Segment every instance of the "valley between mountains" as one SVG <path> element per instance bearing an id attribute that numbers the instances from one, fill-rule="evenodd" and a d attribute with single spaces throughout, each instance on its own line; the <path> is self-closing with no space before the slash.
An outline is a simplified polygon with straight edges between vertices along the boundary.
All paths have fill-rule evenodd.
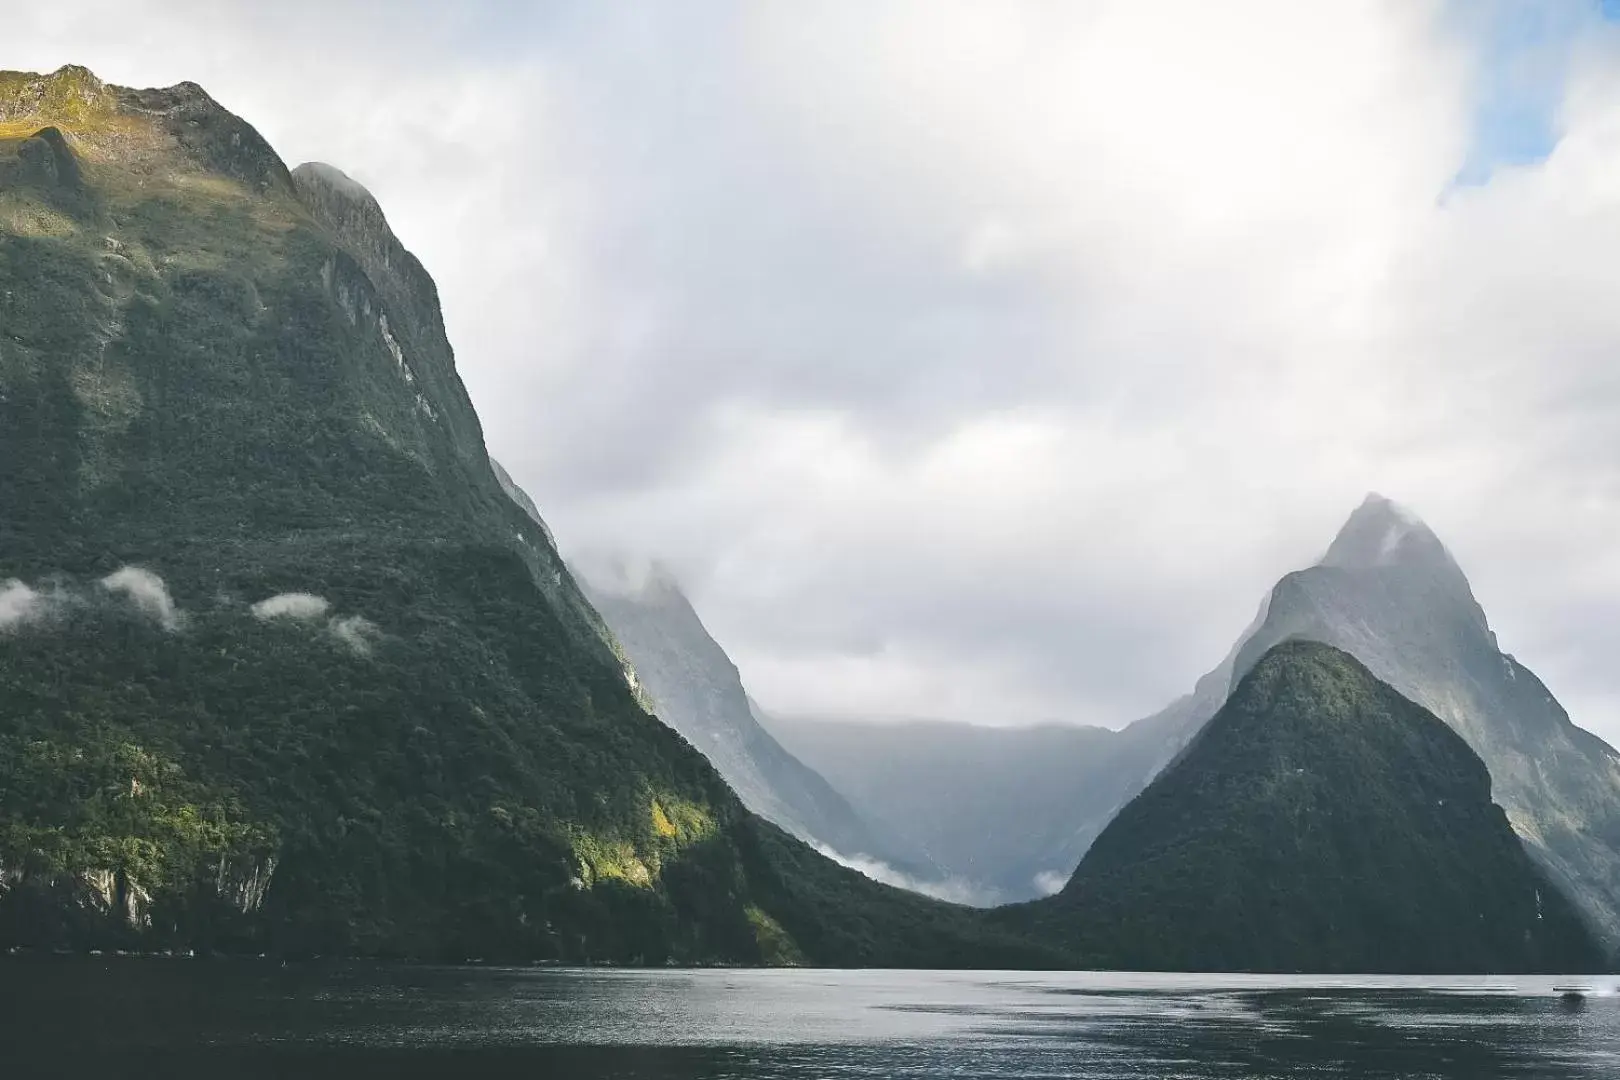
<path id="1" fill-rule="evenodd" d="M 287 165 L 256 131 L 193 84 L 137 91 L 71 66 L 50 74 L 0 72 L 0 947 L 575 963 L 1432 972 L 1601 970 L 1620 948 L 1620 755 L 1569 717 L 1535 675 L 1501 650 L 1460 566 L 1421 519 L 1379 495 L 1356 508 L 1316 565 L 1282 575 L 1232 649 L 1183 699 L 1118 730 L 841 722 L 768 714 L 668 571 L 565 562 L 540 508 L 487 453 L 477 411 L 461 383 L 430 272 L 400 244 L 375 198 L 331 164 Z"/>

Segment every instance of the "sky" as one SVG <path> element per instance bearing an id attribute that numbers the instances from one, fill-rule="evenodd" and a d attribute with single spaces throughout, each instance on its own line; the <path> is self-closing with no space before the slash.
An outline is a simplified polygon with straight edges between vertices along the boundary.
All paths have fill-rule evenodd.
<path id="1" fill-rule="evenodd" d="M 73 61 L 125 86 L 195 81 L 262 131 L 288 162 L 327 160 L 368 186 L 438 282 L 458 363 L 495 455 L 540 505 L 566 554 L 611 548 L 670 564 L 761 704 L 781 713 L 1122 724 L 1161 708 L 1220 660 L 1278 576 L 1314 562 L 1367 491 L 1378 490 L 1422 514 L 1467 571 L 1504 647 L 1540 674 L 1579 723 L 1620 742 L 1620 21 L 1620 4 L 1582 0 L 1024 2 L 462 3 L 6 0 L 0 68 L 48 70 Z"/>

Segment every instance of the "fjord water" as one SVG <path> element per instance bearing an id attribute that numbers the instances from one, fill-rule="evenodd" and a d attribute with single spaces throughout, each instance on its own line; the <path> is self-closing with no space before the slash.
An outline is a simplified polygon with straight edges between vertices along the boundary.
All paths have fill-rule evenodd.
<path id="1" fill-rule="evenodd" d="M 52 958 L 0 962 L 0 1044 L 12 1076 L 163 1075 L 171 1077 L 506 1076 L 598 1080 L 838 1077 L 1097 1078 L 1614 1076 L 1620 1069 L 1620 1002 L 1613 978 L 1415 978 L 1077 973 L 758 970 L 562 970 L 305 965 L 216 961 Z M 1564 1003 L 1556 989 L 1578 984 L 1592 991 L 1578 1008 Z"/>

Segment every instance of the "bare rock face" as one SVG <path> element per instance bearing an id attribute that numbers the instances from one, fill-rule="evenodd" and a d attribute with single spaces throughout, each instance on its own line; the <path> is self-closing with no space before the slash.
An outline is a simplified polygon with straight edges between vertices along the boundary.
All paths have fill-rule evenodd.
<path id="1" fill-rule="evenodd" d="M 671 572 L 658 564 L 632 567 L 620 560 L 599 557 L 589 569 L 575 573 L 626 656 L 634 680 L 655 713 L 704 754 L 749 808 L 802 840 L 818 844 L 842 856 L 898 865 L 910 876 L 926 880 L 937 872 L 923 859 L 896 852 L 827 780 L 788 751 L 758 722 L 736 666 L 709 633 Z"/>

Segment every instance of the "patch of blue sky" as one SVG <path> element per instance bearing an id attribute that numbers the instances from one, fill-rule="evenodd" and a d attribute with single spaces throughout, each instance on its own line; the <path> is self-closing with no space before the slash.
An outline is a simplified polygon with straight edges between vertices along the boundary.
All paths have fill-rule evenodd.
<path id="1" fill-rule="evenodd" d="M 1531 165 L 1546 159 L 1559 141 L 1558 117 L 1571 56 L 1584 35 L 1595 32 L 1605 20 L 1620 22 L 1620 0 L 1452 0 L 1448 12 L 1458 29 L 1472 41 L 1479 54 L 1472 138 L 1469 151 L 1452 183 L 1455 187 L 1484 185 L 1500 167 Z"/>

